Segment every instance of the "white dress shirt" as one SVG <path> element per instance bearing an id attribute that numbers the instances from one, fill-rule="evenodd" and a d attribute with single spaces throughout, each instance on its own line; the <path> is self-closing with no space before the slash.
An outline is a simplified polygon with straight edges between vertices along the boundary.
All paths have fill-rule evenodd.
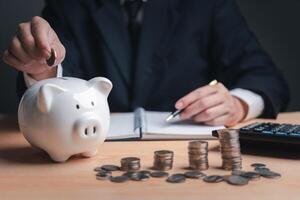
<path id="1" fill-rule="evenodd" d="M 239 88 L 237 88 L 230 91 L 231 95 L 237 97 L 242 100 L 247 104 L 248 108 L 248 112 L 246 118 L 245 116 L 245 120 L 247 120 L 255 118 L 262 114 L 262 113 L 264 109 L 264 102 L 263 98 L 259 95 L 251 91 Z M 25 73 L 24 74 L 24 78 L 26 86 L 29 87 L 36 83 L 37 81 L 35 80 L 29 75 Z M 57 70 L 57 77 L 62 77 L 63 75 L 63 69 L 61 64 L 59 64 Z"/>

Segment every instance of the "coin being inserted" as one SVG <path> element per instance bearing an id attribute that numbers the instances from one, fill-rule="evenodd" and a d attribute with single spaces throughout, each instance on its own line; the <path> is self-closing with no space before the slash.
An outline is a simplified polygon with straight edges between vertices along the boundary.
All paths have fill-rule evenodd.
<path id="1" fill-rule="evenodd" d="M 51 54 L 49 59 L 46 60 L 48 66 L 51 67 L 54 65 L 57 59 L 57 55 L 56 51 L 52 48 L 51 50 Z"/>

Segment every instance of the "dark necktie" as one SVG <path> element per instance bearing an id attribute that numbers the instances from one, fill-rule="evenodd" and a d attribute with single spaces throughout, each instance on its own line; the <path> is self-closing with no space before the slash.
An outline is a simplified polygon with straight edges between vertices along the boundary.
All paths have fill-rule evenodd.
<path id="1" fill-rule="evenodd" d="M 130 37 L 131 46 L 132 52 L 132 62 L 131 62 L 133 66 L 135 65 L 136 57 L 136 53 L 138 48 L 138 44 L 141 27 L 141 23 L 139 22 L 137 18 L 137 14 L 138 14 L 143 5 L 143 1 L 141 0 L 126 0 L 124 3 L 124 7 L 126 10 L 128 17 L 128 29 Z"/>

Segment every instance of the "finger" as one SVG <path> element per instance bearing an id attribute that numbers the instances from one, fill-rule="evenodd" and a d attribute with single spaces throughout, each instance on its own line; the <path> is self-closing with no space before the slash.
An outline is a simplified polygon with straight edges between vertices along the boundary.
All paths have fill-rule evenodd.
<path id="1" fill-rule="evenodd" d="M 176 108 L 178 109 L 182 109 L 186 108 L 186 107 L 200 98 L 204 97 L 216 92 L 217 90 L 217 89 L 216 85 L 212 86 L 209 85 L 202 87 L 191 92 L 182 98 L 177 101 L 175 105 Z"/>
<path id="2" fill-rule="evenodd" d="M 15 56 L 18 60 L 25 64 L 27 64 L 31 62 L 32 60 L 31 58 L 26 52 L 23 48 L 20 41 L 19 40 L 16 36 L 12 39 L 12 40 L 11 44 L 8 50 L 11 54 Z"/>
<path id="3" fill-rule="evenodd" d="M 61 43 L 57 37 L 57 41 L 54 42 L 51 47 L 52 48 L 54 49 L 57 55 L 57 58 L 55 62 L 54 66 L 58 66 L 57 65 L 62 63 L 65 57 L 66 52 L 65 48 Z"/>
<path id="4" fill-rule="evenodd" d="M 7 50 L 4 53 L 3 58 L 4 62 L 9 65 L 14 67 L 15 68 L 19 70 L 21 70 L 21 69 L 24 65 L 24 63 L 23 63 L 19 60 L 12 54 Z"/>
<path id="5" fill-rule="evenodd" d="M 36 46 L 41 53 L 43 57 L 48 58 L 46 57 L 50 57 L 51 48 L 50 47 L 50 42 L 49 33 L 51 29 L 51 28 L 48 22 L 42 18 L 38 16 L 36 16 L 32 18 L 31 23 L 31 31 L 33 36 L 35 40 Z"/>
<path id="6" fill-rule="evenodd" d="M 31 24 L 29 23 L 21 23 L 18 28 L 17 35 L 17 36 L 20 41 L 22 46 L 28 55 L 30 55 L 32 59 L 38 60 L 43 58 L 43 55 L 38 50 L 36 47 L 35 40 L 31 32 Z"/>
<path id="7" fill-rule="evenodd" d="M 202 112 L 203 111 L 208 109 L 214 106 L 216 106 L 223 103 L 225 100 L 222 95 L 221 93 L 214 93 L 210 95 L 199 99 L 187 107 L 185 109 L 181 114 L 180 116 L 183 120 L 188 119 Z"/>
<path id="8" fill-rule="evenodd" d="M 229 113 L 228 107 L 227 107 L 225 103 L 223 103 L 205 110 L 198 114 L 193 117 L 193 120 L 196 122 L 208 122 L 213 120 L 221 116 Z"/>
<path id="9" fill-rule="evenodd" d="M 220 116 L 209 121 L 205 122 L 205 124 L 214 126 L 221 125 L 227 125 L 227 124 L 231 119 L 231 115 L 229 114 L 225 114 L 221 116 Z"/>

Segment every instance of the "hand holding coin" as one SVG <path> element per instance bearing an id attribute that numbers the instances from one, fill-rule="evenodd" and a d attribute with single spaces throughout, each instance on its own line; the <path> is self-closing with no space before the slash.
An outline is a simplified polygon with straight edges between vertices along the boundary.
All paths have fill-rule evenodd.
<path id="1" fill-rule="evenodd" d="M 31 21 L 19 24 L 16 33 L 12 38 L 13 38 L 8 48 L 4 53 L 3 58 L 4 62 L 18 70 L 26 73 L 36 80 L 41 80 L 53 77 L 55 77 L 58 69 L 54 67 L 63 62 L 65 55 L 65 48 L 60 41 L 57 35 L 50 25 L 47 21 L 40 17 L 36 16 L 31 19 Z"/>

